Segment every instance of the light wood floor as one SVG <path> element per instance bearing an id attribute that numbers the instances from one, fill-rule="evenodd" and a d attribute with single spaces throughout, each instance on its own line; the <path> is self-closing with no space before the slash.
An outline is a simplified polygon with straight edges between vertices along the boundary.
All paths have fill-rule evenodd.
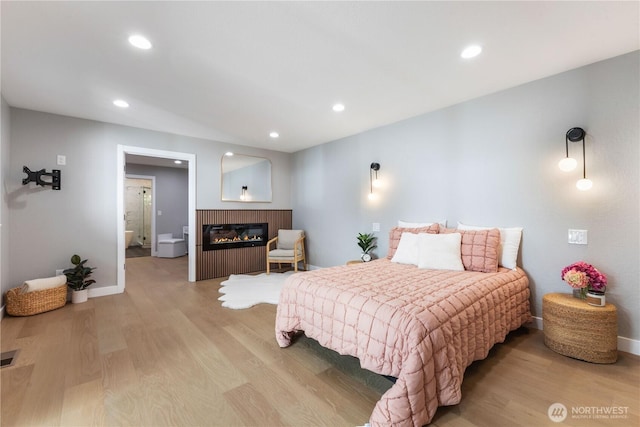
<path id="1" fill-rule="evenodd" d="M 219 279 L 188 284 L 186 257 L 174 259 L 136 258 L 127 260 L 127 286 L 125 294 L 92 299 L 85 303 L 26 318 L 5 317 L 1 324 L 1 351 L 21 349 L 15 365 L 1 370 L 1 426 L 84 426 L 95 425 L 120 426 L 355 426 L 364 424 L 386 385 L 370 378 L 382 378 L 367 372 L 353 372 L 353 359 L 331 354 L 305 338 L 287 349 L 279 349 L 274 338 L 275 306 L 264 304 L 245 310 L 223 309 L 217 300 Z M 639 407 L 640 357 L 622 353 L 615 365 L 597 365 L 571 359 L 552 352 L 544 346 L 542 332 L 524 328 L 511 334 L 505 343 L 496 345 L 487 359 L 473 364 L 465 374 L 461 404 L 439 409 L 432 426 L 534 426 L 557 425 L 594 426 L 640 426 Z M 625 419 L 568 419 L 562 424 L 551 423 L 546 413 L 550 405 L 557 402 L 572 407 L 628 407 Z"/>

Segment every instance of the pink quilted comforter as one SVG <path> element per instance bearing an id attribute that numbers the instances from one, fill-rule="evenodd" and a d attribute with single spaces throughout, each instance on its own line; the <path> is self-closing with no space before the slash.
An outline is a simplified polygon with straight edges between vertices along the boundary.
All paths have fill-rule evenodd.
<path id="1" fill-rule="evenodd" d="M 289 346 L 294 335 L 301 331 L 327 348 L 359 358 L 361 367 L 380 374 L 396 377 L 397 381 L 379 400 L 370 418 L 371 425 L 421 426 L 430 422 L 439 406 L 458 404 L 461 398 L 461 385 L 465 369 L 474 361 L 485 358 L 493 344 L 504 341 L 507 333 L 521 326 L 530 319 L 528 278 L 523 271 L 500 268 L 497 273 L 482 273 L 466 271 L 422 270 L 414 266 L 392 263 L 387 258 L 357 265 L 336 267 L 295 274 L 287 280 L 281 293 L 276 318 L 276 339 L 281 347 Z"/>

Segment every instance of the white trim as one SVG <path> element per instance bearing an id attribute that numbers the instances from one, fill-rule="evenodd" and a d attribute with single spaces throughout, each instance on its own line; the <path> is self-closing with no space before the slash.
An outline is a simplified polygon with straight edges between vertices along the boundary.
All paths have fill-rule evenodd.
<path id="1" fill-rule="evenodd" d="M 151 256 L 157 256 L 156 243 L 156 182 L 156 177 L 149 175 L 144 175 L 126 174 L 125 172 L 125 178 L 134 179 L 146 179 L 152 181 L 152 195 L 151 218 Z M 125 223 L 125 230 L 126 228 L 126 221 Z M 123 195 L 124 198 L 124 192 Z"/>
<path id="2" fill-rule="evenodd" d="M 618 336 L 617 339 L 617 348 L 618 350 L 636 355 L 640 355 L 640 340 L 634 340 L 626 337 Z M 539 317 L 533 316 L 532 319 L 533 327 L 536 329 L 543 330 L 543 319 Z"/>
<path id="3" fill-rule="evenodd" d="M 543 330 L 543 319 L 540 317 L 532 316 L 532 321 L 533 325 L 530 325 L 534 328 L 539 330 Z"/>
<path id="4" fill-rule="evenodd" d="M 634 340 L 629 338 L 618 336 L 617 345 L 619 351 L 627 352 L 636 355 L 640 355 L 640 340 Z"/>
<path id="5" fill-rule="evenodd" d="M 88 288 L 88 298 L 92 298 L 105 296 L 118 294 L 123 293 L 124 289 L 120 289 L 120 286 L 108 286 L 104 287 Z"/>
<path id="6" fill-rule="evenodd" d="M 129 146 L 118 144 L 117 149 L 117 178 L 116 182 L 117 212 L 117 293 L 123 292 L 125 287 L 125 255 L 124 240 L 125 236 L 124 209 L 124 188 L 125 166 L 125 154 L 165 158 L 188 161 L 188 218 L 189 236 L 196 236 L 196 154 L 184 153 L 139 147 Z M 195 262 L 196 256 L 195 239 L 189 239 L 188 268 L 188 281 L 195 282 L 196 270 Z"/>

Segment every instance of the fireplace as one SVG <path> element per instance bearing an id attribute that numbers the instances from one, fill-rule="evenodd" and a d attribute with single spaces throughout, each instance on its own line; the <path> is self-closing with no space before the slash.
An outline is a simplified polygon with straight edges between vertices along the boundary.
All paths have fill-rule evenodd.
<path id="1" fill-rule="evenodd" d="M 255 223 L 251 224 L 207 224 L 203 225 L 202 242 L 202 247 L 204 251 L 216 250 L 234 248 L 247 247 L 266 246 L 268 238 L 268 223 Z"/>

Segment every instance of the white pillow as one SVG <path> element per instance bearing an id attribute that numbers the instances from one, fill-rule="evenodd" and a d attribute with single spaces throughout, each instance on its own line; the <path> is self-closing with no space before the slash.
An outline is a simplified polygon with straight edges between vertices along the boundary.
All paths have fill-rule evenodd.
<path id="1" fill-rule="evenodd" d="M 446 228 L 446 218 L 445 220 L 434 222 L 417 223 L 411 222 L 407 222 L 399 220 L 398 223 L 398 227 L 403 228 L 419 228 L 426 227 L 430 226 L 435 223 L 438 223 L 441 227 Z"/>
<path id="2" fill-rule="evenodd" d="M 393 262 L 404 264 L 418 265 L 418 234 L 405 232 L 407 233 L 402 233 L 395 253 L 391 260 Z"/>
<path id="3" fill-rule="evenodd" d="M 464 268 L 461 257 L 461 233 L 435 234 L 431 234 L 423 233 L 418 235 L 418 267 L 422 269 L 438 269 L 447 270 L 464 271 Z"/>
<path id="4" fill-rule="evenodd" d="M 499 264 L 505 268 L 516 269 L 517 265 L 517 260 L 523 227 L 511 227 L 507 228 L 499 227 L 490 227 L 467 225 L 458 222 L 457 228 L 461 230 L 484 230 L 498 228 L 500 232 L 501 242 L 498 251 Z"/>

